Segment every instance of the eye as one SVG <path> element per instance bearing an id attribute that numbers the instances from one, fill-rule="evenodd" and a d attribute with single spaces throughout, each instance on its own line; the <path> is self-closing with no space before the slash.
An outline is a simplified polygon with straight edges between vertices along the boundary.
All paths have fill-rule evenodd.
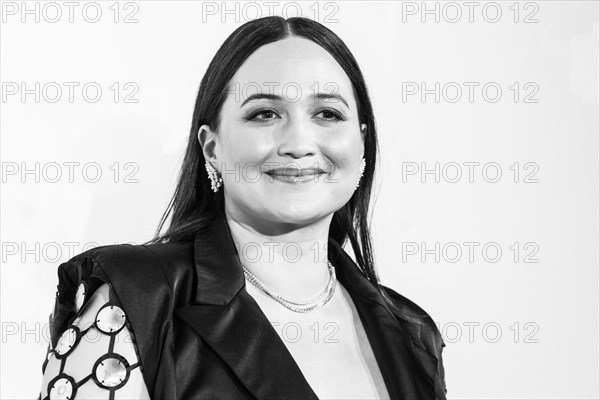
<path id="1" fill-rule="evenodd" d="M 269 121 L 274 119 L 273 117 L 277 115 L 275 111 L 267 109 L 263 109 L 251 114 L 250 116 L 246 118 L 246 120 L 251 121 L 261 122 L 262 121 Z M 259 116 L 263 116 L 266 118 L 256 118 Z"/>
<path id="2" fill-rule="evenodd" d="M 324 109 L 326 110 L 321 110 L 316 114 L 323 114 L 323 119 L 327 121 L 345 121 L 346 119 L 342 114 L 334 110 L 330 109 Z"/>

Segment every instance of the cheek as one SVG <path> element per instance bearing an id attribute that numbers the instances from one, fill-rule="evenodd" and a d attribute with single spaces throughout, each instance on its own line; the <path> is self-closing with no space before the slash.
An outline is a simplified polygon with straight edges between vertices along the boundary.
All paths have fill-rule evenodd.
<path id="1" fill-rule="evenodd" d="M 244 164 L 250 162 L 256 162 L 260 159 L 261 155 L 265 153 L 265 146 L 256 135 L 251 135 L 250 133 L 238 128 L 238 129 L 223 132 L 221 144 L 221 157 L 229 163 L 236 162 Z"/>
<path id="2" fill-rule="evenodd" d="M 360 139 L 356 139 L 352 137 L 345 137 L 347 138 L 331 141 L 324 149 L 324 153 L 332 164 L 333 163 L 338 169 L 347 170 L 354 167 L 360 160 L 361 144 Z"/>
<path id="3" fill-rule="evenodd" d="M 250 184 L 254 185 L 260 179 L 262 172 L 262 161 L 267 158 L 271 147 L 264 144 L 257 135 L 252 135 L 248 132 L 237 130 L 236 132 L 226 131 L 222 131 L 223 135 L 218 156 L 222 163 L 222 167 L 229 181 L 230 190 L 242 190 L 233 188 L 243 186 L 248 190 L 246 185 Z"/>

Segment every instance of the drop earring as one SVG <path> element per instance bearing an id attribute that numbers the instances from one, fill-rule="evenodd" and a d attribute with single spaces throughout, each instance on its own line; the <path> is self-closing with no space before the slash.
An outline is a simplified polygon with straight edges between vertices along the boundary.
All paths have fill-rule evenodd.
<path id="1" fill-rule="evenodd" d="M 211 187 L 214 192 L 218 192 L 220 186 L 222 185 L 223 181 L 221 177 L 219 177 L 217 172 L 213 166 L 207 161 L 205 163 L 205 167 L 208 174 L 208 176 L 211 181 Z"/>
<path id="2" fill-rule="evenodd" d="M 362 158 L 361 161 L 360 172 L 361 170 L 356 186 L 355 185 L 355 190 L 358 189 L 359 185 L 360 185 L 360 181 L 363 175 L 366 163 L 365 158 Z"/>

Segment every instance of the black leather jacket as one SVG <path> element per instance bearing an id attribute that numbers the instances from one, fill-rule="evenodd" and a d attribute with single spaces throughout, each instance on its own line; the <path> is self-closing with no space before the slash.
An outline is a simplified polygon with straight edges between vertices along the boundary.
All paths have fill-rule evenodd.
<path id="1" fill-rule="evenodd" d="M 56 346 L 59 336 L 75 318 L 75 293 L 80 282 L 85 281 L 87 286 L 86 301 L 102 283 L 108 283 L 126 314 L 135 338 L 135 345 L 140 358 L 144 380 L 152 399 L 318 399 L 277 333 L 252 297 L 246 292 L 243 272 L 226 220 L 218 217 L 189 244 L 169 243 L 146 245 L 108 245 L 89 250 L 60 265 L 58 269 L 59 281 L 56 303 L 51 326 L 52 345 Z M 382 287 L 395 303 L 391 307 L 339 244 L 329 239 L 330 260 L 335 267 L 338 281 L 346 288 L 354 301 L 391 398 L 401 400 L 446 400 L 446 394 L 442 350 L 445 345 L 436 326 L 427 313 L 414 303 L 387 287 Z"/>

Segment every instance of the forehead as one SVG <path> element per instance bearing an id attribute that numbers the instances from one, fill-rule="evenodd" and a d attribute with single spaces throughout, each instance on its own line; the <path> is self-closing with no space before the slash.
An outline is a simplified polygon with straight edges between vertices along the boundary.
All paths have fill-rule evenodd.
<path id="1" fill-rule="evenodd" d="M 244 96 L 258 92 L 259 88 L 265 93 L 272 93 L 295 98 L 299 97 L 303 98 L 316 93 L 336 93 L 341 95 L 351 104 L 355 104 L 351 82 L 343 69 L 327 51 L 317 44 L 307 39 L 296 37 L 290 37 L 260 47 L 248 57 L 233 77 L 230 83 L 230 89 L 241 89 Z M 301 94 L 296 95 L 296 88 L 301 88 Z"/>

